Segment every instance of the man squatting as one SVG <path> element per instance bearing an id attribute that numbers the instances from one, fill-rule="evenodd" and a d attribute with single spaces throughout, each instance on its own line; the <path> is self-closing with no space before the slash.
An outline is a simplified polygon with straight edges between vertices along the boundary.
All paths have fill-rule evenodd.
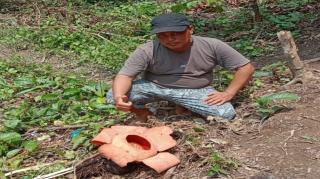
<path id="1" fill-rule="evenodd" d="M 107 102 L 115 104 L 116 108 L 120 110 L 133 112 L 140 118 L 146 119 L 150 112 L 145 108 L 145 104 L 156 101 L 165 100 L 176 104 L 176 113 L 182 113 L 189 111 L 196 113 L 204 117 L 211 116 L 219 116 L 229 120 L 234 118 L 236 114 L 232 105 L 229 101 L 235 96 L 237 92 L 245 86 L 251 79 L 254 69 L 249 60 L 227 44 L 217 39 L 197 36 L 193 35 L 193 27 L 184 15 L 172 13 L 167 14 L 163 14 L 153 18 L 151 22 L 152 34 L 156 34 L 156 39 L 140 46 L 132 53 L 116 76 L 113 82 L 112 88 L 107 95 Z M 234 71 L 234 78 L 228 86 L 225 91 L 219 92 L 212 88 L 211 85 L 213 78 L 213 68 L 218 65 L 230 70 Z M 136 80 L 137 74 L 143 74 L 143 78 Z"/>

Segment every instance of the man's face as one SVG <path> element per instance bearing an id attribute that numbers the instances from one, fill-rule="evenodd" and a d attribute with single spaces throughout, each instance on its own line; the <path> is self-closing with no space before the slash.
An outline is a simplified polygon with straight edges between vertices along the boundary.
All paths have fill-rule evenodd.
<path id="1" fill-rule="evenodd" d="M 193 32 L 193 28 L 190 26 L 188 27 L 187 27 L 185 31 L 179 32 L 164 32 L 158 33 L 156 34 L 161 44 L 173 51 L 178 52 L 182 52 L 186 50 L 190 45 L 191 40 L 191 36 Z"/>

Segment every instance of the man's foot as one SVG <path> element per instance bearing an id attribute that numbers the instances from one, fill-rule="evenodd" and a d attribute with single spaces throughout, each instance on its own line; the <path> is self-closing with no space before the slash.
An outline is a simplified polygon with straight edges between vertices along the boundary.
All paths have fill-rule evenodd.
<path id="1" fill-rule="evenodd" d="M 176 108 L 175 111 L 177 115 L 190 115 L 193 113 L 187 109 L 181 106 L 177 105 L 176 104 Z"/>
<path id="2" fill-rule="evenodd" d="M 153 114 L 147 109 L 137 109 L 135 108 L 130 111 L 134 113 L 135 113 L 136 117 L 137 120 L 141 122 L 146 122 L 148 120 L 148 116 Z"/>

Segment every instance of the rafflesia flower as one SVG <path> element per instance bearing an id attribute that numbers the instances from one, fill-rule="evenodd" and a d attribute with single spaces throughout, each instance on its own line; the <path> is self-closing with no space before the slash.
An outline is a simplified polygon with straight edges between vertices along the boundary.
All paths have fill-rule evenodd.
<path id="1" fill-rule="evenodd" d="M 172 129 L 166 126 L 156 127 L 151 128 L 132 126 L 113 126 L 110 128 L 106 128 L 101 131 L 92 141 L 92 143 L 99 146 L 98 152 L 105 157 L 111 160 L 121 167 L 125 167 L 128 163 L 133 162 L 141 162 L 157 171 L 159 173 L 168 169 L 180 163 L 179 159 L 174 155 L 164 151 L 169 149 L 175 146 L 177 142 L 169 135 L 173 132 Z"/>

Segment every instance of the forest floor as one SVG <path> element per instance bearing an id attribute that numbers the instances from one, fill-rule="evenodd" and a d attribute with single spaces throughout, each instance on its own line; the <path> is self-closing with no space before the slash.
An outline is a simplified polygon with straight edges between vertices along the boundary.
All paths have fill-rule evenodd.
<path id="1" fill-rule="evenodd" d="M 236 102 L 237 117 L 233 121 L 229 122 L 216 118 L 204 119 L 192 116 L 163 116 L 169 111 L 160 111 L 158 115 L 149 118 L 148 123 L 142 123 L 134 120 L 134 116 L 130 116 L 125 124 L 149 127 L 167 125 L 176 131 L 176 137 L 178 145 L 170 151 L 181 159 L 181 164 L 163 173 L 159 174 L 143 166 L 132 172 L 121 176 L 105 173 L 102 178 L 199 178 L 208 178 L 208 173 L 215 160 L 216 166 L 225 169 L 225 175 L 221 174 L 214 177 L 229 178 L 249 178 L 262 179 L 283 178 L 298 179 L 303 178 L 314 179 L 319 178 L 320 172 L 320 105 L 320 80 L 309 81 L 304 84 L 297 84 L 285 86 L 274 83 L 272 76 L 264 79 L 264 86 L 255 91 L 254 97 L 272 92 L 281 91 L 287 91 L 295 93 L 301 98 L 297 101 L 284 104 L 288 109 L 275 114 L 263 122 L 255 115 L 251 97 Z M 54 70 L 65 73 L 80 73 L 93 80 L 100 80 L 111 83 L 112 72 L 106 72 L 103 68 L 93 65 L 84 65 L 65 58 L 53 55 L 48 57 L 31 49 L 14 49 L 0 45 L 0 59 L 9 59 L 13 56 L 22 56 L 28 63 L 51 64 Z M 304 60 L 320 57 L 320 33 L 318 24 L 305 30 L 305 36 L 297 41 L 300 56 Z M 281 47 L 276 44 L 280 50 L 274 55 L 262 58 L 253 62 L 257 68 L 283 60 Z M 306 70 L 312 72 L 316 77 L 320 77 L 320 61 L 306 64 Z M 65 143 L 57 141 L 56 147 L 61 147 Z M 64 177 L 73 178 L 72 173 Z"/>

